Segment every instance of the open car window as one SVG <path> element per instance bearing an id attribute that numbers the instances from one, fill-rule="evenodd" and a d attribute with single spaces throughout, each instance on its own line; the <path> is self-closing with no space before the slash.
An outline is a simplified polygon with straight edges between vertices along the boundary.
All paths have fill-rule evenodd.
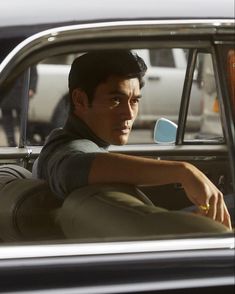
<path id="1" fill-rule="evenodd" d="M 205 43 L 203 48 L 197 48 L 197 42 L 193 43 L 183 39 L 182 46 L 178 40 L 169 42 L 163 40 L 156 42 L 151 40 L 147 48 L 145 42 L 137 41 L 134 45 L 130 42 L 123 42 L 123 49 L 131 49 L 143 58 L 148 68 L 145 78 L 145 83 L 139 105 L 139 112 L 127 146 L 121 146 L 117 151 L 133 155 L 144 156 L 156 159 L 177 160 L 186 160 L 193 163 L 209 176 L 213 182 L 226 192 L 231 193 L 233 189 L 233 176 L 230 170 L 229 154 L 225 145 L 224 128 L 221 118 L 222 114 L 220 105 L 223 100 L 215 65 L 216 61 L 209 44 Z M 14 153 L 7 163 L 15 162 L 27 166 L 31 173 L 33 164 L 49 134 L 55 128 L 62 127 L 66 121 L 69 109 L 68 78 L 71 63 L 75 57 L 86 52 L 86 48 L 75 42 L 69 49 L 62 46 L 51 50 L 48 57 L 44 50 L 38 58 L 32 59 L 17 80 L 21 81 L 22 90 L 16 90 L 12 83 L 13 98 L 8 98 L 9 92 L 4 93 L 3 101 L 17 99 L 18 105 L 14 102 L 11 107 L 12 117 L 4 125 L 4 111 L 3 106 L 1 116 L 2 146 L 19 147 L 14 149 Z M 154 204 L 169 210 L 180 210 L 193 205 L 185 196 L 185 191 L 176 183 L 165 187 L 142 187 L 141 192 L 146 193 Z M 156 123 L 161 117 L 175 124 L 176 128 L 175 138 L 171 142 L 161 143 L 155 141 L 155 129 Z M 13 122 L 11 136 L 14 137 L 14 142 L 10 142 L 9 131 L 9 122 Z M 211 143 L 220 147 L 211 150 L 209 145 L 205 151 L 204 145 Z M 70 231 L 70 224 L 66 223 L 62 229 Z M 69 210 L 64 214 L 64 220 L 70 214 Z M 146 235 L 139 237 L 144 239 L 149 237 L 147 229 Z M 181 235 L 176 232 L 172 238 L 177 238 Z M 68 233 L 68 239 L 73 238 L 73 233 Z M 21 156 L 18 150 L 28 153 Z M 55 209 L 62 204 L 55 202 Z M 115 44 L 119 49 L 121 45 Z M 186 147 L 193 145 L 192 149 Z M 161 195 L 166 195 L 159 200 Z M 115 147 L 111 151 L 116 152 Z M 106 48 L 107 44 L 102 44 Z"/>
<path id="2" fill-rule="evenodd" d="M 173 48 L 141 49 L 132 49 L 144 59 L 148 69 L 145 78 L 145 85 L 142 91 L 142 98 L 139 103 L 139 112 L 132 131 L 128 144 L 150 144 L 155 143 L 153 134 L 156 121 L 160 118 L 166 118 L 178 125 L 179 113 L 185 80 L 189 49 L 171 47 Z M 31 68 L 29 86 L 29 103 L 28 110 L 27 145 L 42 145 L 51 130 L 57 127 L 62 127 L 66 119 L 69 106 L 68 81 L 68 75 L 71 63 L 78 54 L 69 54 L 57 55 L 41 61 Z M 198 53 L 191 87 L 186 120 L 184 140 L 192 143 L 198 140 L 206 141 L 210 141 L 216 144 L 223 142 L 223 130 L 218 96 L 211 53 Z M 16 146 L 17 144 L 15 137 L 19 139 L 19 115 L 21 106 L 20 95 L 22 92 L 21 88 L 23 81 L 21 76 L 3 100 L 1 110 L 1 146 Z M 12 131 L 8 122 L 11 118 L 10 111 L 14 122 Z M 14 132 L 15 139 L 9 138 L 13 137 Z"/>
<path id="3" fill-rule="evenodd" d="M 0 293 L 61 293 L 65 294 L 78 293 L 100 294 L 109 293 L 128 293 L 207 294 L 234 293 L 235 173 L 235 53 L 234 0 L 162 0 L 111 1 L 107 0 L 43 0 L 39 1 L 21 0 L 0 1 L 0 246 Z M 115 79 L 124 93 L 114 90 L 115 97 L 110 99 L 114 104 L 96 103 L 97 108 L 88 109 L 88 120 L 97 136 L 104 137 L 104 141 L 94 136 L 78 142 L 77 125 L 91 135 L 82 122 L 74 116 L 74 133 L 61 130 L 54 131 L 55 138 L 48 137 L 53 129 L 62 127 L 67 119 L 70 99 L 68 92 L 68 74 L 74 58 L 90 50 L 131 50 L 143 58 L 148 68 L 146 73 L 140 99 L 137 81 L 122 84 L 119 79 Z M 126 145 L 126 139 L 130 130 L 128 121 L 118 119 L 125 106 L 133 106 L 136 111 L 138 99 L 139 112 Z M 111 124 L 111 135 L 115 133 L 115 140 L 109 140 L 108 123 L 114 113 L 114 129 Z M 83 165 L 85 152 L 89 161 L 87 170 Z M 102 146 L 106 139 L 119 145 Z M 88 185 L 93 175 L 100 184 Z M 123 99 L 129 97 L 126 90 L 137 96 L 133 100 Z M 47 158 L 44 153 L 49 144 L 51 149 Z M 90 115 L 97 111 L 98 115 L 96 122 Z M 227 212 L 219 190 L 223 194 L 230 218 Z M 13 49 L 20 40 L 24 41 Z M 47 139 L 48 145 L 43 148 Z"/>
<path id="4" fill-rule="evenodd" d="M 199 53 L 197 56 L 196 65 L 194 75 L 193 86 L 195 83 L 198 87 L 192 87 L 190 96 L 189 107 L 187 117 L 186 128 L 185 141 L 190 142 L 199 140 L 204 141 L 209 141 L 215 144 L 222 143 L 224 140 L 223 130 L 221 116 L 220 104 L 218 92 L 218 86 L 216 85 L 216 81 L 212 58 L 213 58 L 211 53 Z M 189 121 L 190 115 L 194 116 L 197 121 L 197 127 L 195 127 L 193 132 L 190 132 Z M 196 102 L 200 101 L 200 103 Z"/>

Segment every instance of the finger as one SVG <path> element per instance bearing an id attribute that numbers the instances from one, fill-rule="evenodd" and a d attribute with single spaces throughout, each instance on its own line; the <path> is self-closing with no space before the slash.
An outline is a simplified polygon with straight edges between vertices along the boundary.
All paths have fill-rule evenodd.
<path id="1" fill-rule="evenodd" d="M 210 200 L 210 201 L 209 205 L 210 203 L 209 209 L 207 213 L 207 216 L 212 219 L 214 220 L 216 219 L 217 209 L 217 199 L 214 197 L 213 196 Z"/>
<path id="2" fill-rule="evenodd" d="M 210 205 L 208 204 L 204 205 L 199 205 L 198 207 L 198 211 L 201 215 L 206 216 L 207 215 L 210 208 Z"/>
<path id="3" fill-rule="evenodd" d="M 223 223 L 224 219 L 224 205 L 223 196 L 220 192 L 218 195 L 217 205 L 216 214 L 216 218 L 215 218 L 218 222 Z"/>
<path id="4" fill-rule="evenodd" d="M 224 212 L 224 217 L 223 224 L 228 227 L 228 228 L 232 230 L 232 227 L 230 215 L 226 206 L 224 202 L 223 204 Z"/>

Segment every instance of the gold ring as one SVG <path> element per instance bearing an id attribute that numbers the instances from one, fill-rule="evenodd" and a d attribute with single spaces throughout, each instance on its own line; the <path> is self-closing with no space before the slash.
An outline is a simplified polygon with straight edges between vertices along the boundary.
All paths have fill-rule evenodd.
<path id="1" fill-rule="evenodd" d="M 204 211 L 208 211 L 210 208 L 210 204 L 205 204 L 207 205 L 200 205 L 199 208 Z"/>

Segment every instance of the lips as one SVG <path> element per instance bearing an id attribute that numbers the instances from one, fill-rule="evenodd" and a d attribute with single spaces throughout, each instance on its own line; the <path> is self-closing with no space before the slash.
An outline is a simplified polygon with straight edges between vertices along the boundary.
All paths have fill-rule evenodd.
<path id="1" fill-rule="evenodd" d="M 128 127 L 129 128 L 124 128 L 120 130 L 123 134 L 128 134 L 130 132 L 130 128 Z"/>
<path id="2" fill-rule="evenodd" d="M 118 126 L 114 128 L 114 130 L 120 132 L 124 134 L 126 134 L 130 132 L 130 127 L 128 126 Z"/>

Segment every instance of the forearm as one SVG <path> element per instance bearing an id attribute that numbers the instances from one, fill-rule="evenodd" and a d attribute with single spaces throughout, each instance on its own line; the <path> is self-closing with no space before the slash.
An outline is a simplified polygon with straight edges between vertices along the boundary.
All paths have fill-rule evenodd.
<path id="1" fill-rule="evenodd" d="M 174 183 L 181 183 L 189 199 L 198 207 L 205 206 L 210 208 L 205 212 L 201 212 L 201 214 L 205 214 L 211 218 L 220 222 L 231 228 L 231 224 L 230 217 L 223 199 L 223 195 L 211 181 L 199 170 L 194 166 L 186 162 L 167 161 L 144 158 L 119 154 L 107 153 L 109 154 L 97 154 L 92 163 L 88 179 L 88 184 L 107 183 L 126 183 L 136 185 L 162 185 Z"/>
<path id="2" fill-rule="evenodd" d="M 102 183 L 127 183 L 135 185 L 163 185 L 173 183 L 182 183 L 182 174 L 184 169 L 185 163 L 181 162 L 171 161 L 157 160 L 140 157 L 124 155 L 122 154 L 106 153 L 108 154 L 97 154 L 96 158 L 94 159 L 88 180 L 89 184 Z"/>

